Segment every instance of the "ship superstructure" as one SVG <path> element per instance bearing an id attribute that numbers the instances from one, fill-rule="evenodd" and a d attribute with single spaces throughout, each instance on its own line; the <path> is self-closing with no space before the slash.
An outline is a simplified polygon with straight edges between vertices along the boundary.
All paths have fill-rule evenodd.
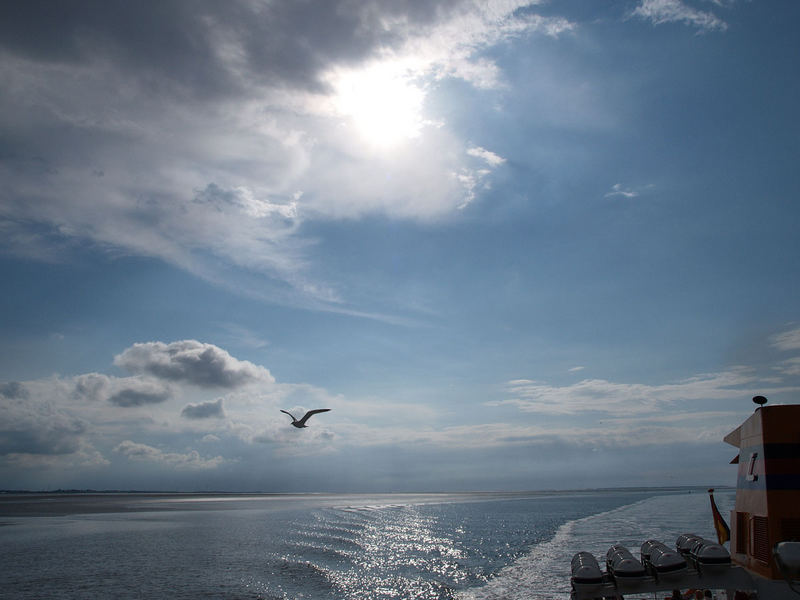
<path id="1" fill-rule="evenodd" d="M 714 515 L 719 537 L 715 542 L 690 533 L 680 534 L 671 546 L 658 540 L 646 540 L 641 546 L 638 559 L 629 549 L 617 544 L 608 549 L 602 570 L 596 558 L 588 552 L 579 552 L 572 560 L 572 600 L 588 600 L 597 598 L 646 597 L 666 597 L 693 598 L 697 594 L 704 596 L 706 591 L 714 590 L 730 599 L 783 600 L 800 596 L 800 405 L 764 406 L 766 398 L 758 396 L 753 399 L 759 406 L 744 423 L 725 437 L 724 441 L 738 448 L 740 453 L 731 462 L 738 465 L 735 506 L 730 515 L 730 551 L 725 546 L 728 528 L 719 515 Z"/>
<path id="2" fill-rule="evenodd" d="M 732 462 L 738 463 L 737 487 L 735 507 L 731 514 L 731 559 L 759 576 L 770 579 L 783 579 L 783 575 L 774 558 L 773 549 L 777 543 L 789 540 L 800 541 L 800 405 L 762 406 L 739 427 L 725 437 L 724 441 L 738 448 L 740 452 Z"/>

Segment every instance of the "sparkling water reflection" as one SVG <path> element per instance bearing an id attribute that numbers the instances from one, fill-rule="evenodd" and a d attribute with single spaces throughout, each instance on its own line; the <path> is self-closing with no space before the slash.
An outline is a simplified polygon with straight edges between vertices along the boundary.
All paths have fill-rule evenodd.
<path id="1" fill-rule="evenodd" d="M 641 501 L 657 492 L 610 492 L 520 495 L 276 497 L 176 499 L 114 499 L 115 513 L 100 498 L 97 513 L 69 514 L 69 506 L 56 507 L 63 516 L 39 517 L 4 515 L 0 535 L 0 590 L 10 598 L 167 598 L 297 599 L 494 598 L 545 597 L 543 592 L 568 585 L 568 580 L 553 581 L 553 571 L 541 569 L 564 553 L 560 546 L 574 542 L 571 537 L 594 518 L 602 529 L 615 519 L 642 529 Z M 661 510 L 679 512 L 682 502 L 664 495 Z"/>

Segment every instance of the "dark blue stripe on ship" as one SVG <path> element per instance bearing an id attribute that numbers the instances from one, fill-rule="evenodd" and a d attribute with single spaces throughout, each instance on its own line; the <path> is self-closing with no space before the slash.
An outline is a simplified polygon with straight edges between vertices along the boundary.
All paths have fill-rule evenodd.
<path id="1" fill-rule="evenodd" d="M 764 455 L 767 460 L 774 459 L 800 459 L 800 444 L 794 443 L 772 443 L 764 445 Z"/>
<path id="2" fill-rule="evenodd" d="M 759 474 L 755 481 L 748 481 L 746 476 L 740 476 L 737 481 L 737 488 L 747 490 L 800 490 L 800 474 Z"/>
<path id="3" fill-rule="evenodd" d="M 762 446 L 756 446 L 740 449 L 740 462 L 746 462 L 754 451 L 759 453 L 759 459 L 763 458 L 767 460 L 776 459 L 800 459 L 800 444 L 796 443 L 769 443 Z"/>

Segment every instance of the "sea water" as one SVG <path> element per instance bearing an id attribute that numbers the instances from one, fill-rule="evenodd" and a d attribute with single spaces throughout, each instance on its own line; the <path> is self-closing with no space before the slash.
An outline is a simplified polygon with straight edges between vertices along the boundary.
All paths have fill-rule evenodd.
<path id="1" fill-rule="evenodd" d="M 610 545 L 623 542 L 636 554 L 643 540 L 654 538 L 672 545 L 679 534 L 690 532 L 709 537 L 714 535 L 708 497 L 704 490 L 609 490 L 554 493 L 429 495 L 315 496 L 99 496 L 88 502 L 83 497 L 29 497 L 11 506 L 0 496 L 0 598 L 115 598 L 338 599 L 459 598 L 465 600 L 534 598 L 568 599 L 570 559 L 575 552 L 588 549 L 601 559 Z M 719 491 L 715 496 L 724 516 L 733 504 L 733 491 Z"/>

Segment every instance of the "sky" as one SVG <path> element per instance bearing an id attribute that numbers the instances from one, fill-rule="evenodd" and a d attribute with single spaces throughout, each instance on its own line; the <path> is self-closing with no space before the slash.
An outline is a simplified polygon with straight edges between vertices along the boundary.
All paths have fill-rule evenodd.
<path id="1" fill-rule="evenodd" d="M 369 492 L 570 489 L 621 486 L 734 485 L 733 449 L 721 440 L 753 412 L 752 395 L 766 395 L 772 404 L 796 403 L 800 394 L 800 178 L 796 167 L 800 150 L 800 3 L 753 0 L 602 0 L 292 1 L 30 2 L 0 6 L 0 488 L 301 492 Z M 284 414 L 325 407 L 302 430 Z"/>

